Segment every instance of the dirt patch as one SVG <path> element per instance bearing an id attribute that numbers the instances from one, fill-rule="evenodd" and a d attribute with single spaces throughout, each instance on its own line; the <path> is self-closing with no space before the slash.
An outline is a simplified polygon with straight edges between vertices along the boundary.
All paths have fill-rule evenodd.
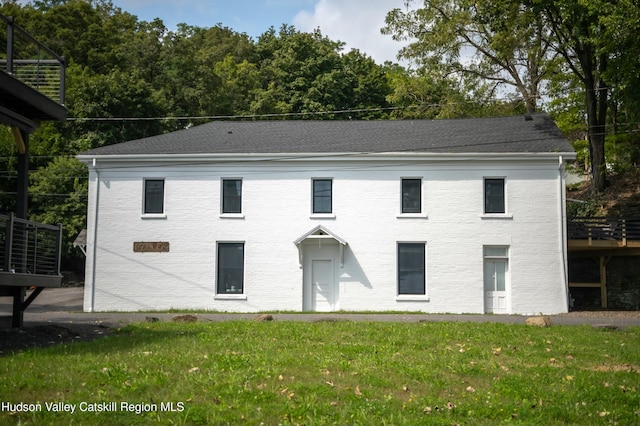
<path id="1" fill-rule="evenodd" d="M 631 364 L 612 365 L 602 364 L 604 365 L 599 365 L 592 368 L 591 370 L 601 372 L 631 372 L 640 373 L 640 366 L 630 365 Z"/>
<path id="2" fill-rule="evenodd" d="M 85 341 L 91 341 L 109 335 L 112 331 L 109 327 L 99 324 L 65 324 L 65 326 L 50 324 L 18 328 L 20 329 L 0 329 L 0 356 L 6 355 L 29 349 L 47 347 L 62 344 L 67 344 Z"/>

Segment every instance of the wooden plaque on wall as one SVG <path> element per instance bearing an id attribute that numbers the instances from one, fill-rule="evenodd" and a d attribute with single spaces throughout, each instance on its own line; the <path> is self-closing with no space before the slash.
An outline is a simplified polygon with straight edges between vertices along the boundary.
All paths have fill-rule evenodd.
<path id="1" fill-rule="evenodd" d="M 170 248 L 169 242 L 133 242 L 133 251 L 136 252 L 169 252 L 169 246 Z"/>

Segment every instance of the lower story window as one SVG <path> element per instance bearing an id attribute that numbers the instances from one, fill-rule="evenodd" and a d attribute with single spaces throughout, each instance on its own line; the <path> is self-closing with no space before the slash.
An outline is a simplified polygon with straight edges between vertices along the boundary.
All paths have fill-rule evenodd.
<path id="1" fill-rule="evenodd" d="M 398 295 L 426 295 L 426 273 L 425 250 L 425 243 L 398 243 Z"/>
<path id="2" fill-rule="evenodd" d="M 244 243 L 218 243 L 217 262 L 217 294 L 243 294 L 244 290 L 243 286 L 244 264 Z"/>

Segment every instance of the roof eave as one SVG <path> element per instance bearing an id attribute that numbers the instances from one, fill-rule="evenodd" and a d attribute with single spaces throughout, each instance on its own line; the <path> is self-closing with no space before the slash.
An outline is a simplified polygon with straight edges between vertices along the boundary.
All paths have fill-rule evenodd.
<path id="1" fill-rule="evenodd" d="M 467 152 L 449 153 L 421 152 L 331 152 L 303 153 L 213 153 L 191 154 L 123 154 L 103 155 L 82 154 L 75 156 L 78 160 L 87 164 L 119 162 L 125 163 L 138 162 L 150 163 L 161 162 L 177 162 L 184 163 L 210 160 L 232 162 L 240 160 L 265 161 L 283 160 L 294 161 L 312 161 L 377 160 L 410 160 L 423 159 L 446 160 L 511 160 L 536 159 L 541 160 L 562 158 L 566 160 L 573 160 L 577 157 L 575 152 L 559 152 L 516 152 L 498 153 L 494 152 L 480 153 Z"/>

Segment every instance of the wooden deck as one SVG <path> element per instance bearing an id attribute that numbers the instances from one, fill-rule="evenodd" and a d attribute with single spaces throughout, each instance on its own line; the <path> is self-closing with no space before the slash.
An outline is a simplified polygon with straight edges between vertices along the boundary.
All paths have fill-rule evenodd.
<path id="1" fill-rule="evenodd" d="M 615 218 L 593 217 L 574 217 L 567 220 L 568 248 L 569 256 L 589 257 L 595 261 L 599 270 L 599 282 L 569 282 L 569 288 L 600 288 L 601 308 L 607 308 L 607 265 L 613 256 L 640 256 L 640 218 Z"/>

